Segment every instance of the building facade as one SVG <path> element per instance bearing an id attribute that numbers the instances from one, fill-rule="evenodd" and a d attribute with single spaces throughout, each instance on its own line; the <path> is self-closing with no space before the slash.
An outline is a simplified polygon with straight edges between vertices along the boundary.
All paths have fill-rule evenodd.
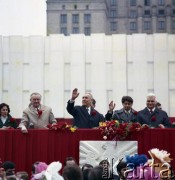
<path id="1" fill-rule="evenodd" d="M 67 35 L 74 34 L 82 34 L 89 35 L 92 33 L 105 33 L 106 35 L 117 34 L 148 33 L 146 34 L 159 33 L 166 33 L 175 34 L 175 0 L 47 0 L 47 34 L 63 34 Z"/>

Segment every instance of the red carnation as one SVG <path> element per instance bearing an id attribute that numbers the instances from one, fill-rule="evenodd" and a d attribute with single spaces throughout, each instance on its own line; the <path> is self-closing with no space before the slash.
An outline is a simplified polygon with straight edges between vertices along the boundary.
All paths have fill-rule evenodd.
<path id="1" fill-rule="evenodd" d="M 131 132 L 138 131 L 141 129 L 141 125 L 138 123 L 132 123 L 130 127 L 129 128 L 130 133 Z"/>
<path id="2" fill-rule="evenodd" d="M 156 117 L 154 115 L 151 119 L 152 121 L 156 121 Z"/>
<path id="3" fill-rule="evenodd" d="M 42 110 L 38 109 L 37 110 L 39 119 L 42 114 Z"/>
<path id="4" fill-rule="evenodd" d="M 15 122 L 15 119 L 14 118 L 10 118 L 10 122 L 13 123 Z"/>
<path id="5" fill-rule="evenodd" d="M 134 111 L 133 114 L 136 115 L 139 113 L 136 111 Z"/>
<path id="6" fill-rule="evenodd" d="M 96 115 L 96 111 L 94 109 L 91 113 L 92 116 L 95 116 Z"/>

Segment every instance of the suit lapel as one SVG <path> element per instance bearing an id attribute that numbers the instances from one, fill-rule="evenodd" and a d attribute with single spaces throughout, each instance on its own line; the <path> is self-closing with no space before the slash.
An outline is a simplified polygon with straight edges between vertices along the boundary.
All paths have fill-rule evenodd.
<path id="1" fill-rule="evenodd" d="M 32 106 L 30 106 L 29 109 L 31 114 L 33 114 L 38 117 L 38 113 L 36 109 Z"/>
<path id="2" fill-rule="evenodd" d="M 88 117 L 90 116 L 90 115 L 87 110 L 85 106 L 81 106 L 81 108 L 84 114 Z"/>
<path id="3" fill-rule="evenodd" d="M 159 111 L 156 107 L 153 113 L 154 114 L 158 113 Z"/>
<path id="4" fill-rule="evenodd" d="M 96 110 L 95 109 L 91 107 L 90 110 L 91 108 L 90 112 L 90 116 L 95 116 L 96 112 Z M 93 114 L 91 113 L 95 112 L 95 114 Z"/>
<path id="5" fill-rule="evenodd" d="M 85 117 L 84 120 L 87 125 L 90 126 L 89 124 L 90 120 L 90 116 L 85 106 L 81 106 L 81 109 L 84 116 Z"/>
<path id="6" fill-rule="evenodd" d="M 0 117 L 0 127 L 4 126 L 3 125 L 3 123 Z"/>
<path id="7" fill-rule="evenodd" d="M 148 124 L 152 116 L 147 108 L 145 108 L 144 112 L 146 117 L 146 122 L 147 120 Z"/>

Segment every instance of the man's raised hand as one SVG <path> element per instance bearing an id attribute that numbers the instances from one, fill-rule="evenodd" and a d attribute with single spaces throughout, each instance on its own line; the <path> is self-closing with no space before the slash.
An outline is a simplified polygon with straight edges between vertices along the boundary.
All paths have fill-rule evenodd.
<path id="1" fill-rule="evenodd" d="M 78 90 L 76 87 L 72 92 L 72 96 L 71 100 L 75 100 L 79 95 Z"/>
<path id="2" fill-rule="evenodd" d="M 115 104 L 112 100 L 109 104 L 109 112 L 111 112 L 112 113 L 115 107 Z"/>

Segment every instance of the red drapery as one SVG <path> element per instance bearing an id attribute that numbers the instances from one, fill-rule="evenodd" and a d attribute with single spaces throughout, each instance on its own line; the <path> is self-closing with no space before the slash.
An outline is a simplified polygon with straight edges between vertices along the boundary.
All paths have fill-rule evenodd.
<path id="1" fill-rule="evenodd" d="M 79 159 L 79 141 L 84 140 L 103 140 L 101 135 L 100 130 L 94 129 L 79 129 L 74 132 L 66 131 L 42 130 L 31 129 L 28 134 L 22 134 L 20 130 L 0 130 L 0 157 L 3 161 L 10 160 L 16 163 L 16 171 L 24 170 L 30 173 L 32 164 L 37 161 L 42 161 L 48 163 L 48 164 L 53 161 L 60 161 L 63 163 L 67 156 L 74 156 L 78 163 Z M 138 140 L 138 154 L 148 154 L 148 150 L 152 148 L 157 148 L 161 149 L 166 150 L 171 153 L 171 157 L 174 158 L 175 156 L 175 144 L 174 146 L 175 138 L 175 129 L 150 129 L 139 132 L 135 132 L 130 135 L 126 140 Z M 175 167 L 174 159 L 172 162 L 173 167 Z"/>

